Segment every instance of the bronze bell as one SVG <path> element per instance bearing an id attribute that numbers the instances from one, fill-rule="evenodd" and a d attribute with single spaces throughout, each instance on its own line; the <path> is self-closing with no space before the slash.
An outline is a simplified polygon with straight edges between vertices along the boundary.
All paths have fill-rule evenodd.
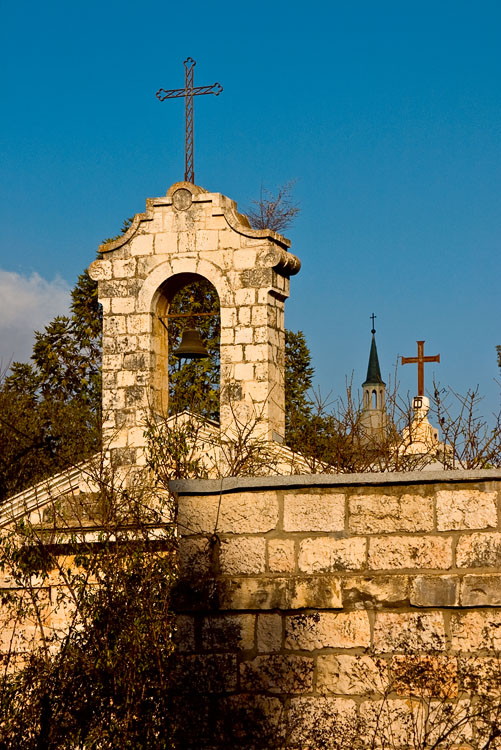
<path id="1" fill-rule="evenodd" d="M 177 358 L 194 359 L 208 358 L 209 354 L 203 342 L 197 329 L 185 329 L 182 334 L 182 338 L 179 347 L 172 352 Z"/>

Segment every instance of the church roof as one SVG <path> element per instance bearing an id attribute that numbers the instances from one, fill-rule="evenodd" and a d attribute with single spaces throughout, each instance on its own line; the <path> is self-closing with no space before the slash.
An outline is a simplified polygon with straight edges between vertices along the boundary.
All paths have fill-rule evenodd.
<path id="1" fill-rule="evenodd" d="M 379 363 L 377 350 L 374 332 L 372 338 L 368 367 L 366 379 L 362 386 L 380 384 L 385 385 L 384 381 L 382 380 Z"/>

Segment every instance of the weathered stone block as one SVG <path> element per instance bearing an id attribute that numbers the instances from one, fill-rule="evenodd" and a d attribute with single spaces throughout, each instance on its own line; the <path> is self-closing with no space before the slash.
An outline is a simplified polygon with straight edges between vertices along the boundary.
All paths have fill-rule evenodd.
<path id="1" fill-rule="evenodd" d="M 501 574 L 492 573 L 494 574 L 472 575 L 466 575 L 463 579 L 461 593 L 461 605 L 464 607 L 475 607 L 494 606 L 501 607 Z"/>
<path id="2" fill-rule="evenodd" d="M 103 321 L 103 334 L 109 336 L 114 336 L 118 334 L 124 334 L 126 331 L 126 317 L 122 316 L 107 316 Z"/>
<path id="3" fill-rule="evenodd" d="M 202 629 L 202 645 L 205 650 L 216 651 L 253 650 L 255 645 L 255 627 L 256 619 L 255 615 L 249 614 L 225 615 L 219 616 L 214 614 L 204 619 Z"/>
<path id="4" fill-rule="evenodd" d="M 259 653 L 270 653 L 280 651 L 282 646 L 283 632 L 283 617 L 279 614 L 259 614 L 257 620 L 257 649 Z"/>
<path id="5" fill-rule="evenodd" d="M 344 531 L 345 505 L 345 495 L 341 493 L 331 494 L 310 494 L 297 493 L 284 495 L 284 531 Z"/>
<path id="6" fill-rule="evenodd" d="M 341 599 L 341 588 L 339 579 L 331 576 L 317 576 L 319 577 L 269 578 L 231 578 L 220 582 L 219 596 L 222 607 L 228 609 L 259 609 L 263 610 L 276 609 L 284 610 L 309 608 L 324 609 L 340 608 L 342 604 Z"/>
<path id="7" fill-rule="evenodd" d="M 458 576 L 432 576 L 424 575 L 422 576 L 417 576 L 412 580 L 411 587 L 410 601 L 412 605 L 422 607 L 453 607 L 459 605 L 459 600 L 460 580 Z"/>
<path id="8" fill-rule="evenodd" d="M 303 539 L 300 543 L 298 561 L 300 571 L 307 573 L 329 572 L 341 570 L 359 570 L 366 566 L 366 539 L 359 537 L 353 537 L 349 539 L 337 539 L 325 537 Z"/>
<path id="9" fill-rule="evenodd" d="M 433 503 L 432 498 L 419 495 L 405 494 L 401 496 L 370 494 L 372 495 L 357 495 L 349 499 L 349 527 L 351 531 L 358 533 L 378 533 L 404 531 L 431 531 L 433 527 Z"/>
<path id="10" fill-rule="evenodd" d="M 501 565 L 501 533 L 498 532 L 473 533 L 468 535 L 462 535 L 457 543 L 456 554 L 457 567 L 468 567 L 472 568 L 483 567 L 496 567 Z"/>
<path id="11" fill-rule="evenodd" d="M 377 612 L 374 627 L 374 648 L 376 652 L 383 652 L 431 650 L 441 650 L 445 648 L 445 631 L 442 613 L 438 612 L 422 613 L 395 613 Z"/>
<path id="12" fill-rule="evenodd" d="M 295 566 L 294 541 L 291 539 L 270 539 L 268 542 L 268 565 L 271 572 L 277 573 L 294 572 Z"/>
<path id="13" fill-rule="evenodd" d="M 136 234 L 130 242 L 130 248 L 132 256 L 143 255 L 149 255 L 153 253 L 153 235 L 149 234 L 141 234 L 143 235 Z"/>
<path id="14" fill-rule="evenodd" d="M 451 618 L 451 647 L 453 651 L 473 652 L 485 649 L 499 651 L 501 647 L 501 611 L 479 611 L 454 614 Z"/>
<path id="15" fill-rule="evenodd" d="M 240 677 L 243 690 L 251 692 L 258 692 L 263 691 L 290 695 L 308 692 L 312 689 L 314 662 L 312 658 L 303 656 L 281 654 L 277 655 L 259 655 L 251 661 L 245 661 L 240 666 Z"/>
<path id="16" fill-rule="evenodd" d="M 343 595 L 343 606 L 359 608 L 375 608 L 404 606 L 408 603 L 409 593 L 408 577 L 400 575 L 375 575 L 363 577 L 353 576 L 344 578 L 342 583 Z"/>
<path id="17" fill-rule="evenodd" d="M 135 309 L 135 299 L 128 297 L 118 297 L 111 300 L 111 309 L 113 314 L 118 314 L 127 315 L 133 313 Z"/>
<path id="18" fill-rule="evenodd" d="M 360 739 L 359 725 L 357 719 L 357 706 L 355 701 L 349 699 L 312 696 L 313 697 L 292 698 L 287 716 L 288 734 L 291 748 L 297 748 L 303 750 L 315 750 L 322 748 L 333 750 L 337 747 L 356 747 Z"/>
<path id="19" fill-rule="evenodd" d="M 278 503 L 276 491 L 264 491 L 259 493 L 245 492 L 234 495 L 191 497 L 180 497 L 179 502 L 179 511 L 178 522 L 184 534 L 210 532 L 242 534 L 266 532 L 275 528 L 278 520 Z"/>
<path id="20" fill-rule="evenodd" d="M 419 568 L 446 569 L 452 566 L 452 540 L 447 538 L 426 536 L 389 536 L 372 538 L 369 541 L 369 548 L 368 559 L 370 568 L 383 570 L 396 569 L 414 569 Z"/>
<path id="21" fill-rule="evenodd" d="M 386 680 L 386 669 L 383 661 L 368 656 L 340 654 L 329 654 L 324 656 L 319 654 L 317 661 L 317 691 L 324 694 L 355 695 L 363 695 L 383 691 Z"/>
<path id="22" fill-rule="evenodd" d="M 368 647 L 370 643 L 370 626 L 367 612 L 354 612 L 342 613 L 310 613 L 286 617 L 286 636 L 285 647 L 289 649 L 299 649 L 308 651 L 325 648 L 345 648 Z"/>
<path id="23" fill-rule="evenodd" d="M 497 492 L 483 492 L 473 489 L 465 489 L 463 490 L 439 490 L 436 495 L 437 525 L 438 530 L 465 529 L 477 529 L 497 526 L 497 511 L 496 506 Z"/>
<path id="24" fill-rule="evenodd" d="M 221 572 L 225 575 L 230 575 L 253 574 L 265 572 L 265 553 L 266 543 L 264 538 L 248 537 L 240 537 L 232 539 L 225 538 L 221 540 L 220 553 L 220 560 Z"/>

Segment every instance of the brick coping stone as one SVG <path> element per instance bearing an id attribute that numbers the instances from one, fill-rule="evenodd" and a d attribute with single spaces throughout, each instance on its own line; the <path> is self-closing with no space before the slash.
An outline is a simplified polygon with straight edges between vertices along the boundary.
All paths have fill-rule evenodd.
<path id="1" fill-rule="evenodd" d="M 426 471 L 366 473 L 287 475 L 256 477 L 226 477 L 219 479 L 205 479 L 173 480 L 169 481 L 169 490 L 184 495 L 199 495 L 237 492 L 241 490 L 307 488 L 337 486 L 419 484 L 458 483 L 501 480 L 501 469 L 479 469 L 477 470 L 426 470 Z"/>

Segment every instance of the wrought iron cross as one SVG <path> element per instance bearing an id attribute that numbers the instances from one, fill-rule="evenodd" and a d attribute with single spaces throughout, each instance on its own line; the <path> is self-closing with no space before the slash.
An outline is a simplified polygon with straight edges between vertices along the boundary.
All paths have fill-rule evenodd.
<path id="1" fill-rule="evenodd" d="M 431 362 L 440 362 L 440 355 L 430 356 L 424 356 L 424 341 L 417 341 L 418 352 L 417 357 L 402 357 L 402 365 L 410 363 L 417 363 L 418 367 L 418 396 L 424 396 L 424 363 Z"/>
<path id="2" fill-rule="evenodd" d="M 371 333 L 374 334 L 375 334 L 376 330 L 375 329 L 375 320 L 377 316 L 373 313 L 372 314 L 370 317 L 372 321 L 372 328 Z"/>
<path id="3" fill-rule="evenodd" d="M 194 87 L 193 84 L 194 75 L 193 70 L 196 63 L 190 56 L 184 61 L 185 71 L 185 89 L 166 90 L 161 88 L 156 93 L 157 98 L 161 101 L 171 98 L 185 97 L 185 181 L 194 183 L 194 154 L 193 131 L 193 97 L 197 95 L 213 94 L 217 96 L 224 90 L 218 82 L 210 86 L 204 86 Z"/>

